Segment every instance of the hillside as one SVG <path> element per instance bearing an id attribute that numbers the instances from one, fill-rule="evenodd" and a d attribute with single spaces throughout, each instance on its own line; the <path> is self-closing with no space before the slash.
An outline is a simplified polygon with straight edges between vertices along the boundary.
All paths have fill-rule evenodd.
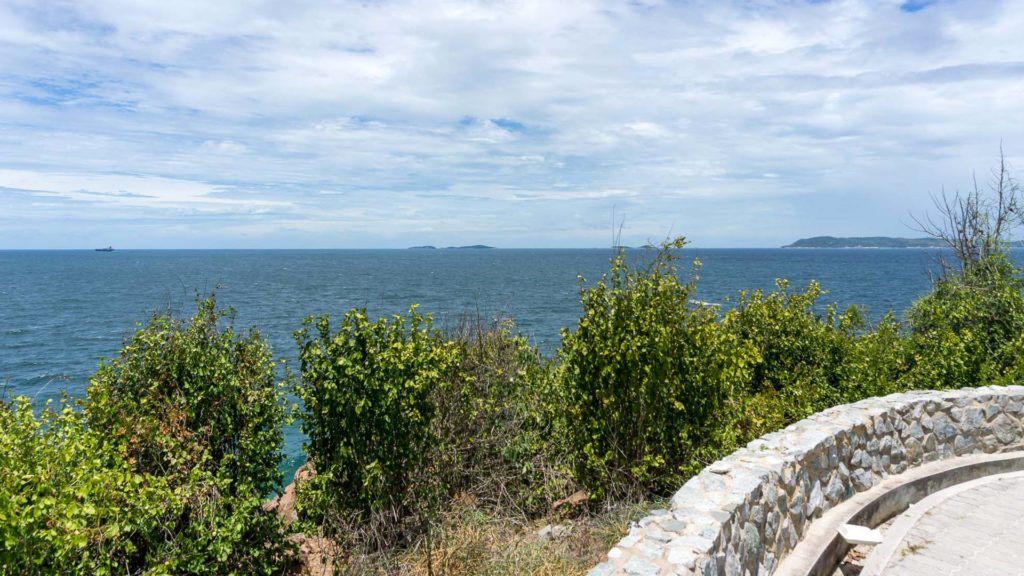
<path id="1" fill-rule="evenodd" d="M 810 238 L 800 239 L 782 248 L 928 248 L 941 247 L 945 245 L 941 240 L 934 238 L 902 238 L 878 236 L 874 237 L 845 237 L 820 236 Z"/>

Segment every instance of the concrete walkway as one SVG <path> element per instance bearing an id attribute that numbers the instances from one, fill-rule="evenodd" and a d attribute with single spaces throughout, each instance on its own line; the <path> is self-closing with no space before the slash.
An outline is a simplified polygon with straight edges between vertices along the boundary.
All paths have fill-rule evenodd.
<path id="1" fill-rule="evenodd" d="M 863 574 L 879 573 L 889 576 L 1024 576 L 1024 474 L 1012 473 L 980 479 L 933 494 L 909 510 L 895 522 L 886 534 L 886 540 L 869 558 Z"/>

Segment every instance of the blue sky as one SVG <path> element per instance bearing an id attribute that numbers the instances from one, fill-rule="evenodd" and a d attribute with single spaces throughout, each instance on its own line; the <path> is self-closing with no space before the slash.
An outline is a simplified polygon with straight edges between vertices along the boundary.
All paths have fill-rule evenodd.
<path id="1" fill-rule="evenodd" d="M 623 242 L 632 245 L 683 233 L 699 246 L 776 246 L 810 234 L 914 236 L 909 215 L 929 209 L 931 194 L 969 186 L 973 172 L 984 182 L 1002 144 L 1012 165 L 1024 166 L 1024 2 L 985 0 L 504 1 L 344 1 L 288 3 L 264 1 L 0 0 L 0 248 L 197 248 L 394 247 L 483 243 L 505 247 L 597 247 L 609 244 L 613 213 L 624 219 Z"/>

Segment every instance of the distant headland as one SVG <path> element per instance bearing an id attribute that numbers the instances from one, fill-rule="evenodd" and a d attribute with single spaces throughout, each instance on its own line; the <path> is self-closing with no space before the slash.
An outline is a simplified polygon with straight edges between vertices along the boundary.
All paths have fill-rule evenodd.
<path id="1" fill-rule="evenodd" d="M 928 237 L 922 238 L 905 238 L 877 236 L 873 237 L 844 237 L 819 236 L 798 240 L 782 248 L 940 248 L 948 246 L 942 239 Z M 1024 240 L 1009 242 L 1010 247 L 1017 248 L 1024 247 Z"/>
<path id="2" fill-rule="evenodd" d="M 935 238 L 903 238 L 878 236 L 874 237 L 846 237 L 819 236 L 815 237 L 800 239 L 782 248 L 936 248 L 946 246 L 942 240 Z"/>
<path id="3" fill-rule="evenodd" d="M 431 245 L 415 246 L 408 248 L 411 250 L 439 250 L 437 249 L 446 250 L 488 250 L 495 249 L 495 247 L 477 244 L 478 245 L 458 246 L 452 246 L 440 248 Z"/>

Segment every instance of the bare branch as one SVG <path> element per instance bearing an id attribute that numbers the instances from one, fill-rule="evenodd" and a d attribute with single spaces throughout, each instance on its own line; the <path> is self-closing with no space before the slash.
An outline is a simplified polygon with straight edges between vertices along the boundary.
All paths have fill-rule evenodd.
<path id="1" fill-rule="evenodd" d="M 1024 215 L 1020 210 L 1022 189 L 1012 177 L 1001 145 L 998 167 L 992 170 L 992 177 L 986 190 L 979 186 L 976 175 L 972 175 L 972 188 L 966 193 L 956 191 L 949 195 L 944 189 L 939 196 L 931 196 L 935 211 L 921 217 L 911 216 L 917 226 L 917 230 L 941 241 L 952 250 L 959 272 L 967 272 L 997 253 L 1003 252 L 1008 247 L 1011 230 L 1024 224 Z M 943 272 L 948 274 L 957 270 L 943 263 Z"/>

